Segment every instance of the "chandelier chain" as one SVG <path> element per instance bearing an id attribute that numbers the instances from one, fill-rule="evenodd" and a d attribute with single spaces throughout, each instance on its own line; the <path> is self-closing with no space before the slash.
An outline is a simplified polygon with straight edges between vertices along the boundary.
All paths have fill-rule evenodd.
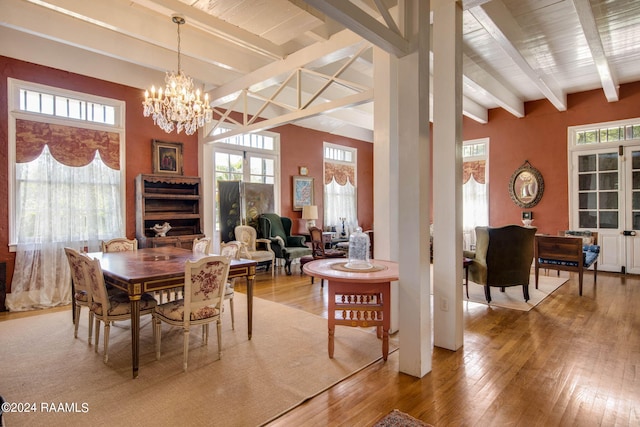
<path id="1" fill-rule="evenodd" d="M 177 70 L 179 74 L 181 71 L 181 41 L 180 28 L 181 22 L 177 21 L 177 49 L 178 57 Z"/>

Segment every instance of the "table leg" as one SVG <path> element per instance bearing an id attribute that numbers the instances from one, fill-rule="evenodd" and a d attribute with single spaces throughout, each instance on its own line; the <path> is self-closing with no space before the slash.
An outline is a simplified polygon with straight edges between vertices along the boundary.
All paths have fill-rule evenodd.
<path id="1" fill-rule="evenodd" d="M 130 295 L 131 313 L 131 328 L 132 350 L 132 375 L 134 379 L 138 377 L 139 363 L 139 357 L 140 313 L 140 295 Z"/>
<path id="2" fill-rule="evenodd" d="M 253 289 L 255 277 L 255 267 L 251 267 L 251 270 L 249 274 L 246 279 L 247 287 L 247 305 L 248 327 L 248 339 L 251 340 L 252 336 L 252 323 L 253 301 Z"/>
<path id="3" fill-rule="evenodd" d="M 334 352 L 334 345 L 335 323 L 335 288 L 331 280 L 328 280 L 328 352 L 329 358 L 333 358 Z"/>
<path id="4" fill-rule="evenodd" d="M 390 298 L 390 282 L 382 283 L 382 288 L 383 316 L 382 346 L 383 360 L 386 361 L 388 357 L 389 349 L 390 314 L 391 309 Z"/>

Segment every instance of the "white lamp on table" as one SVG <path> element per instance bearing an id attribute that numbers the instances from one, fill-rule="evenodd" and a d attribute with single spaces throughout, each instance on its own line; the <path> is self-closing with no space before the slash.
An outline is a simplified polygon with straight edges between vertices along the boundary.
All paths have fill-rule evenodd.
<path id="1" fill-rule="evenodd" d="M 315 226 L 315 220 L 318 219 L 318 210 L 316 205 L 307 205 L 302 207 L 302 219 L 306 219 L 307 221 L 307 228 Z"/>

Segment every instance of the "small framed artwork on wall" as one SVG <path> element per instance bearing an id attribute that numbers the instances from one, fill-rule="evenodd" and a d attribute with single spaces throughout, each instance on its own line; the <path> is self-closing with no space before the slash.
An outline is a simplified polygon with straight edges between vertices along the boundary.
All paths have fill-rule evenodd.
<path id="1" fill-rule="evenodd" d="M 152 156 L 153 174 L 166 174 L 183 175 L 183 144 L 176 142 L 165 142 L 157 140 L 152 140 Z"/>
<path id="2" fill-rule="evenodd" d="M 293 176 L 293 211 L 301 211 L 304 206 L 314 205 L 314 179 L 306 176 Z"/>

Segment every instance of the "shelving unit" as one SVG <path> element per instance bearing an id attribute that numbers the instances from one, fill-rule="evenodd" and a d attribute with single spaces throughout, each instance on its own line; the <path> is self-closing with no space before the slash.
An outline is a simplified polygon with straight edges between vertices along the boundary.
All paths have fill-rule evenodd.
<path id="1" fill-rule="evenodd" d="M 136 177 L 136 236 L 141 247 L 176 246 L 191 249 L 194 239 L 203 237 L 202 230 L 201 201 L 201 182 L 199 177 L 171 176 L 152 174 L 141 174 Z M 156 237 L 156 232 L 152 229 L 156 224 L 163 225 L 166 221 L 171 227 L 165 237 Z"/>

